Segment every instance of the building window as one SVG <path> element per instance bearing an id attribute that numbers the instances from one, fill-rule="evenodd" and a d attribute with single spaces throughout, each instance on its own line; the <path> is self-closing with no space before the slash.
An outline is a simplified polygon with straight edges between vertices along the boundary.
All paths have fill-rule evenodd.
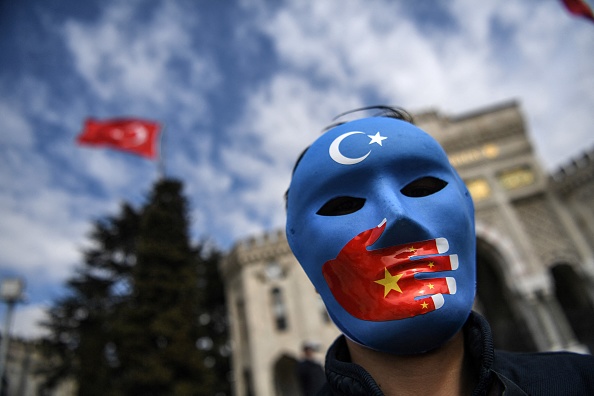
<path id="1" fill-rule="evenodd" d="M 284 273 L 283 269 L 279 264 L 277 261 L 270 261 L 265 268 L 265 274 L 269 281 L 276 281 L 284 278 Z"/>
<path id="2" fill-rule="evenodd" d="M 533 171 L 527 166 L 524 166 L 504 171 L 498 174 L 499 181 L 503 187 L 507 190 L 512 190 L 527 186 L 535 183 L 536 177 Z"/>
<path id="3" fill-rule="evenodd" d="M 287 318 L 286 307 L 284 301 L 284 299 L 281 288 L 276 287 L 271 290 L 273 316 L 275 320 L 276 329 L 280 331 L 286 330 L 288 326 L 287 322 Z"/>
<path id="4" fill-rule="evenodd" d="M 491 189 L 488 182 L 482 178 L 471 180 L 465 182 L 470 193 L 474 201 L 477 202 L 487 199 L 491 196 Z"/>

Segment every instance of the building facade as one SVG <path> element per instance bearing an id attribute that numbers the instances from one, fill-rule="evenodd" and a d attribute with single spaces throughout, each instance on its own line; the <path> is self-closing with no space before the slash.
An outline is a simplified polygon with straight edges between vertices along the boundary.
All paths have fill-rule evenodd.
<path id="1" fill-rule="evenodd" d="M 16 339 L 11 339 L 9 346 L 3 381 L 2 396 L 37 396 L 41 395 L 48 396 L 73 396 L 77 394 L 77 388 L 75 383 L 70 380 L 65 381 L 51 391 L 42 391 L 42 384 L 45 379 L 44 375 L 40 370 L 46 362 L 45 358 L 41 353 L 39 341 Z"/>
<path id="2" fill-rule="evenodd" d="M 477 294 L 475 309 L 487 317 L 493 329 L 496 347 L 518 351 L 572 350 L 582 352 L 594 351 L 594 199 L 594 147 L 552 175 L 546 173 L 535 156 L 518 103 L 509 102 L 458 116 L 447 116 L 433 110 L 415 115 L 415 123 L 440 141 L 472 194 L 476 210 L 477 252 Z M 329 319 L 319 297 L 289 249 L 283 230 L 237 243 L 222 262 L 221 269 L 228 282 L 226 286 L 233 348 L 234 391 L 236 396 L 299 395 L 294 372 L 302 342 L 318 342 L 324 352 L 339 333 Z"/>

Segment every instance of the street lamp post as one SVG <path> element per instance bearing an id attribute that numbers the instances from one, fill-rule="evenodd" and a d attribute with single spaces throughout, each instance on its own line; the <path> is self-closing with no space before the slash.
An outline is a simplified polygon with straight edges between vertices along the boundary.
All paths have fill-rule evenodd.
<path id="1" fill-rule="evenodd" d="M 7 308 L 5 317 L 4 332 L 2 336 L 0 350 L 0 395 L 2 394 L 3 380 L 5 372 L 8 350 L 10 339 L 10 329 L 14 307 L 17 302 L 21 301 L 23 297 L 24 283 L 21 279 L 14 278 L 16 279 L 5 279 L 0 282 L 0 299 L 7 304 Z"/>

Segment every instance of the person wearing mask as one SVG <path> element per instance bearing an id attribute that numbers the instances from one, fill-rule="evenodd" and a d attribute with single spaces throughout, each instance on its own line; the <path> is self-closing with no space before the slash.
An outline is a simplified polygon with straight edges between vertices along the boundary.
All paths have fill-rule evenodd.
<path id="1" fill-rule="evenodd" d="M 399 109 L 379 106 L 380 114 L 332 126 L 308 147 L 294 167 L 291 183 L 285 197 L 287 213 L 286 234 L 291 249 L 323 300 L 330 316 L 342 333 L 327 352 L 325 368 L 327 382 L 320 395 L 594 395 L 594 357 L 566 352 L 519 354 L 494 350 L 488 321 L 472 310 L 476 286 L 476 241 L 473 202 L 467 188 L 437 141 L 412 123 L 409 114 Z"/>

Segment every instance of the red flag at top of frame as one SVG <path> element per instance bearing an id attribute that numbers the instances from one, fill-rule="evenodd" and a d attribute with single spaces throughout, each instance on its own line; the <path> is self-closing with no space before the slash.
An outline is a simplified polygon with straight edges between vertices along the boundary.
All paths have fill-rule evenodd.
<path id="1" fill-rule="evenodd" d="M 577 16 L 580 16 L 588 19 L 594 22 L 594 13 L 592 7 L 592 3 L 585 0 L 562 0 L 562 1 L 569 12 Z"/>
<path id="2" fill-rule="evenodd" d="M 159 123 L 151 121 L 136 119 L 115 119 L 100 121 L 89 117 L 85 122 L 82 133 L 77 138 L 77 143 L 87 145 L 104 146 L 132 153 L 152 159 L 157 156 L 157 141 L 161 128 Z"/>

